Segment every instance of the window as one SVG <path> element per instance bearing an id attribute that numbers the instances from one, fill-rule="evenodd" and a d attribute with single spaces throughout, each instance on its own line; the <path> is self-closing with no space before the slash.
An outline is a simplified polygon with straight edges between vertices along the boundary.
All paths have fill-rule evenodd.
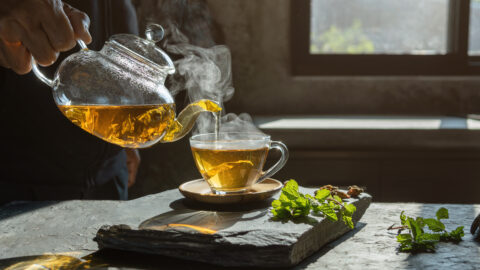
<path id="1" fill-rule="evenodd" d="M 291 0 L 292 15 L 291 44 L 292 69 L 293 75 L 453 75 L 480 74 L 479 66 L 480 54 L 480 0 L 337 0 Z"/>
<path id="2" fill-rule="evenodd" d="M 470 4 L 470 16 L 469 39 L 469 55 L 474 56 L 480 56 L 480 0 L 472 0 Z"/>

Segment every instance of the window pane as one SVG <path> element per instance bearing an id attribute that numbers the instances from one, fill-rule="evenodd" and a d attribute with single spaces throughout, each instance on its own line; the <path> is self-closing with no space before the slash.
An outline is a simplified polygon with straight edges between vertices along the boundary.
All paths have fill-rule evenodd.
<path id="1" fill-rule="evenodd" d="M 423 54 L 445 54 L 447 45 L 448 0 L 311 0 L 310 54 Z"/>
<path id="2" fill-rule="evenodd" d="M 480 0 L 471 0 L 470 9 L 470 23 L 469 30 L 469 55 L 479 56 L 480 54 Z"/>

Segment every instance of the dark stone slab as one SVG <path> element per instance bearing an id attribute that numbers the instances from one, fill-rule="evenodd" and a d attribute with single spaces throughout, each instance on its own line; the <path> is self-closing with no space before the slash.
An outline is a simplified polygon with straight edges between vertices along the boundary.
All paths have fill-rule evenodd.
<path id="1" fill-rule="evenodd" d="M 480 242 L 467 231 L 474 219 L 480 212 L 480 205 L 466 204 L 375 203 L 371 204 L 354 230 L 346 233 L 336 240 L 327 244 L 292 269 L 413 269 L 431 270 L 446 269 L 453 270 L 478 269 L 480 264 Z M 171 201 L 170 197 L 181 198 L 180 193 L 173 189 L 167 197 L 164 193 L 147 196 L 131 201 L 77 201 L 55 202 L 27 202 L 17 203 L 0 208 L 0 269 L 8 262 L 21 260 L 21 256 L 36 256 L 44 254 L 66 254 L 80 258 L 89 254 L 104 264 L 121 269 L 137 269 L 141 270 L 160 269 L 233 269 L 229 267 L 220 267 L 163 256 L 143 254 L 125 251 L 107 250 L 98 251 L 97 243 L 92 240 L 103 224 L 128 224 L 135 228 L 148 217 L 153 217 L 159 214 L 186 208 L 199 209 L 204 207 L 196 204 L 189 204 L 184 208 L 184 200 Z M 439 243 L 435 253 L 410 254 L 398 252 L 398 244 L 396 240 L 396 231 L 386 230 L 391 224 L 399 224 L 399 213 L 404 210 L 408 216 L 434 217 L 435 210 L 443 206 L 449 210 L 450 218 L 444 222 L 449 231 L 459 226 L 466 226 L 465 235 L 460 243 Z M 254 211 L 258 206 L 249 206 L 236 209 L 221 209 L 227 211 Z M 255 266 L 247 269 L 257 269 Z M 267 201 L 264 206 L 269 206 Z"/>
<path id="2" fill-rule="evenodd" d="M 310 217 L 302 220 L 281 222 L 271 220 L 272 215 L 269 210 L 270 201 L 257 205 L 238 206 L 234 208 L 202 205 L 186 201 L 178 201 L 178 192 L 164 192 L 164 197 L 171 197 L 173 210 L 163 212 L 159 211 L 157 215 L 137 224 L 127 223 L 120 225 L 110 225 L 102 226 L 94 239 L 100 247 L 162 255 L 225 266 L 283 267 L 295 265 L 321 248 L 326 244 L 336 239 L 350 230 L 342 221 L 334 222 L 318 217 Z M 357 208 L 353 218 L 356 224 L 370 205 L 371 196 L 367 194 L 362 194 L 358 199 L 349 199 Z M 303 192 L 313 193 L 315 189 L 303 189 Z"/>

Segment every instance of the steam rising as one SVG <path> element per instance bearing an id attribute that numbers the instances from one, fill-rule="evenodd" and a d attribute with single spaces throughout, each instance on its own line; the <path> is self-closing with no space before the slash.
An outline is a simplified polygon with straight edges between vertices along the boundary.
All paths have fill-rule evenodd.
<path id="1" fill-rule="evenodd" d="M 189 39 L 176 28 L 173 24 L 169 24 L 166 29 L 167 35 L 163 42 L 162 47 L 166 50 L 169 55 L 175 55 L 181 57 L 174 62 L 176 69 L 176 73 L 170 80 L 169 89 L 173 96 L 183 90 L 187 91 L 190 101 L 194 102 L 201 99 L 209 99 L 217 102 L 222 108 L 223 115 L 220 121 L 220 132 L 239 132 L 262 133 L 253 123 L 252 119 L 248 114 L 244 113 L 237 116 L 232 113 L 226 114 L 223 102 L 230 100 L 234 93 L 234 88 L 232 82 L 231 53 L 228 47 L 221 45 L 217 45 L 210 48 L 204 48 L 193 45 L 189 43 Z M 199 117 L 194 133 L 198 134 L 215 132 L 215 117 L 211 114 L 203 114 Z"/>
<path id="2" fill-rule="evenodd" d="M 230 113 L 223 116 L 221 120 L 220 131 L 222 133 L 238 132 L 257 133 L 262 133 L 258 129 L 253 123 L 253 121 L 250 115 L 246 113 L 243 113 L 238 116 L 232 113 Z"/>
<path id="3" fill-rule="evenodd" d="M 188 38 L 171 25 L 170 30 L 171 36 L 166 42 L 165 47 L 168 53 L 184 57 L 174 62 L 177 70 L 177 80 L 179 74 L 182 78 L 184 83 L 174 83 L 170 90 L 174 95 L 186 88 L 191 101 L 195 101 L 204 98 L 212 99 L 218 102 L 228 101 L 233 95 L 234 89 L 232 83 L 231 58 L 230 50 L 226 46 L 220 45 L 214 46 L 210 48 L 202 48 L 189 44 Z"/>

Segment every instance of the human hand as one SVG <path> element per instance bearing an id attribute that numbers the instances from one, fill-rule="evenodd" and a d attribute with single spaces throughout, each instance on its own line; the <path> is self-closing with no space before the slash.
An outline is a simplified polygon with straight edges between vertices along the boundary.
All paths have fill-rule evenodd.
<path id="1" fill-rule="evenodd" d="M 139 151 L 136 149 L 125 148 L 125 149 L 127 156 L 127 167 L 129 175 L 128 182 L 128 186 L 129 188 L 135 184 L 138 168 L 140 164 L 141 159 L 140 156 Z"/>
<path id="2" fill-rule="evenodd" d="M 58 56 L 59 52 L 67 51 L 75 47 L 76 39 L 81 39 L 87 44 L 91 43 L 91 37 L 88 29 L 90 22 L 89 17 L 84 13 L 59 0 L 2 0 L 0 4 L 0 65 L 4 67 L 9 68 L 19 74 L 25 74 L 31 71 L 31 55 L 41 66 L 48 66 L 54 63 Z"/>

